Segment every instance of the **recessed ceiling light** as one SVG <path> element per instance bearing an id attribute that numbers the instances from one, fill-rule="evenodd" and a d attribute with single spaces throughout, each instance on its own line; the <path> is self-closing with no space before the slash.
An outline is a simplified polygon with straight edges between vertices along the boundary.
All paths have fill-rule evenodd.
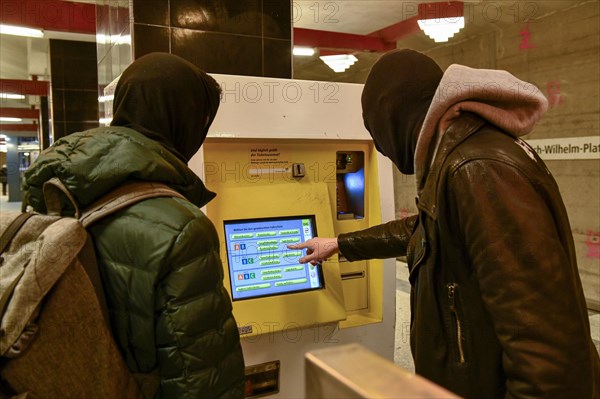
<path id="1" fill-rule="evenodd" d="M 457 18 L 449 18 L 427 19 L 417 21 L 420 28 L 428 36 L 436 42 L 446 42 L 457 33 L 465 26 L 464 17 L 459 17 Z"/>
<path id="2" fill-rule="evenodd" d="M 327 65 L 337 73 L 343 72 L 355 63 L 358 59 L 354 55 L 350 54 L 341 54 L 339 55 L 321 56 L 320 59 L 324 61 Z"/>

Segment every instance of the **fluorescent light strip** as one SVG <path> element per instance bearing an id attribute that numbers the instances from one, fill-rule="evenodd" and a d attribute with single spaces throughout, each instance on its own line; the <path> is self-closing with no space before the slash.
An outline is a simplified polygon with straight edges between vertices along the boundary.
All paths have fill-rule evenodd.
<path id="1" fill-rule="evenodd" d="M 114 99 L 114 95 L 104 95 L 106 96 L 101 96 L 98 98 L 98 102 L 100 103 L 104 103 L 115 100 Z"/>
<path id="2" fill-rule="evenodd" d="M 9 25 L 0 24 L 0 34 L 4 34 L 20 36 L 39 38 L 43 38 L 45 33 L 41 30 Z"/>
<path id="3" fill-rule="evenodd" d="M 8 93 L 0 93 L 0 99 L 4 100 L 9 99 L 21 100 L 25 99 L 25 96 L 20 94 Z"/>
<path id="4" fill-rule="evenodd" d="M 313 56 L 315 53 L 315 49 L 310 47 L 293 46 L 293 55 L 300 56 Z"/>
<path id="5" fill-rule="evenodd" d="M 5 117 L 0 117 L 0 122 L 22 122 L 22 120 L 21 118 Z"/>
<path id="6" fill-rule="evenodd" d="M 115 44 L 119 45 L 124 44 L 132 44 L 132 40 L 131 35 L 122 35 L 124 36 L 116 35 L 111 35 L 97 34 L 96 37 L 96 41 L 97 43 L 108 44 Z"/>

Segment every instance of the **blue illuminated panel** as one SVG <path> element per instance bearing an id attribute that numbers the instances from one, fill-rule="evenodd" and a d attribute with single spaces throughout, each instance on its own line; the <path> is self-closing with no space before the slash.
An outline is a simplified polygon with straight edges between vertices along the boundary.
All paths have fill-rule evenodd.
<path id="1" fill-rule="evenodd" d="M 286 245 L 304 242 L 316 236 L 315 217 L 307 216 L 285 217 L 224 221 L 225 232 L 231 289 L 233 300 L 237 300 L 292 293 L 296 292 L 323 288 L 323 280 L 320 266 L 299 263 L 299 259 L 306 254 L 306 250 L 289 250 Z"/>

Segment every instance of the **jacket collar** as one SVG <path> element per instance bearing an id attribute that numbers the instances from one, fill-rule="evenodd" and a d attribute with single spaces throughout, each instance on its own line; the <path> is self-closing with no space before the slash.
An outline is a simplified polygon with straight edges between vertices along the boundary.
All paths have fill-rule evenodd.
<path id="1" fill-rule="evenodd" d="M 484 119 L 472 113 L 464 113 L 453 123 L 445 131 L 436 154 L 433 164 L 429 171 L 423 188 L 417 197 L 417 207 L 426 213 L 435 220 L 437 219 L 437 192 L 442 168 L 446 160 L 456 147 L 481 128 L 486 122 Z"/>

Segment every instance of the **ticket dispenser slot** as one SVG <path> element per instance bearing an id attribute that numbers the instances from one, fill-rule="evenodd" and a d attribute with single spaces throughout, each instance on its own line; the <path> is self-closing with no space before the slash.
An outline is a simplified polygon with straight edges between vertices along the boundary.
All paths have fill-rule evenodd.
<path id="1" fill-rule="evenodd" d="M 346 311 L 356 311 L 363 310 L 368 308 L 368 274 L 366 266 L 366 262 L 348 262 L 342 261 L 340 264 L 342 284 L 345 301 Z"/>

